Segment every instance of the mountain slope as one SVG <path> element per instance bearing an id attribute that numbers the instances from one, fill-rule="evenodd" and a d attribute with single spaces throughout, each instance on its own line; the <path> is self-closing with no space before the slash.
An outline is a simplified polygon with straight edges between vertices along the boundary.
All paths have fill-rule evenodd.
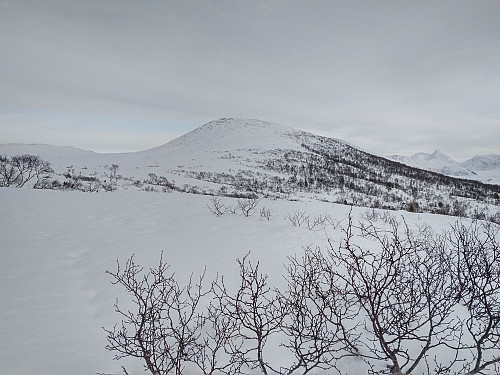
<path id="1" fill-rule="evenodd" d="M 262 121 L 225 118 L 210 122 L 164 145 L 142 152 L 119 154 L 100 154 L 79 150 L 72 153 L 65 147 L 63 156 L 41 150 L 54 167 L 60 185 L 72 188 L 77 186 L 84 191 L 87 182 L 95 184 L 92 179 L 98 177 L 113 184 L 112 188 L 158 190 L 173 190 L 195 193 L 234 196 L 266 196 L 290 199 L 316 199 L 364 206 L 465 215 L 471 215 L 476 212 L 491 216 L 495 214 L 492 208 L 499 204 L 500 186 L 483 184 L 476 181 L 453 178 L 439 173 L 413 167 L 371 154 L 338 140 L 319 136 L 280 125 Z M 449 157 L 437 151 L 432 154 L 417 154 L 414 159 L 420 162 L 437 163 L 451 170 L 457 167 Z M 108 167 L 112 164 L 119 165 L 118 175 L 114 178 Z M 5 153 L 5 148 L 0 145 L 0 154 Z"/>
<path id="2" fill-rule="evenodd" d="M 440 151 L 436 150 L 432 154 L 421 152 L 415 154 L 409 157 L 400 155 L 391 155 L 388 158 L 416 168 L 424 169 L 444 174 L 455 177 L 459 177 L 472 179 L 487 183 L 500 184 L 500 155 L 484 155 L 476 156 L 466 161 L 459 163 Z"/>
<path id="3" fill-rule="evenodd" d="M 433 153 L 428 153 L 420 152 L 409 157 L 398 155 L 391 155 L 389 158 L 414 167 L 452 176 L 474 178 L 475 173 L 458 163 L 449 156 L 436 149 Z"/>
<path id="4" fill-rule="evenodd" d="M 487 171 L 491 170 L 500 169 L 500 155 L 479 155 L 481 156 L 476 156 L 460 164 L 465 168 L 476 171 Z"/>
<path id="5" fill-rule="evenodd" d="M 156 149 L 166 149 L 180 151 L 184 151 L 187 146 L 190 151 L 225 150 L 248 149 L 271 150 L 282 148 L 298 149 L 297 144 L 292 138 L 304 133 L 295 129 L 274 123 L 251 119 L 250 120 L 227 118 L 223 118 L 218 120 L 210 122 Z"/>

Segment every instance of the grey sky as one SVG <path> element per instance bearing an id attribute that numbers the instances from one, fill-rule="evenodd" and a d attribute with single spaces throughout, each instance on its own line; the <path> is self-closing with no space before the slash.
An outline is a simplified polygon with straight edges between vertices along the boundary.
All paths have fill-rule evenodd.
<path id="1" fill-rule="evenodd" d="M 500 1 L 270 1 L 64 0 L 0 0 L 0 142 L 43 143 L 74 146 L 99 151 L 135 151 L 160 145 L 211 120 L 221 117 L 258 118 L 345 140 L 372 152 L 381 154 L 430 152 L 437 148 L 459 160 L 478 154 L 500 153 Z"/>

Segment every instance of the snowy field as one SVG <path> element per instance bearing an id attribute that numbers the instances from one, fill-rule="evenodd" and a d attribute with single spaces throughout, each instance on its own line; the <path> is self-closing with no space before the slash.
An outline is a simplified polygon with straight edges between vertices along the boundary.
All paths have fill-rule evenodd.
<path id="1" fill-rule="evenodd" d="M 281 283 L 287 255 L 301 254 L 304 246 L 315 245 L 326 247 L 327 235 L 336 240 L 341 238 L 340 228 L 312 231 L 303 226 L 295 228 L 285 220 L 285 216 L 297 209 L 312 214 L 328 214 L 336 221 L 346 220 L 350 207 L 320 202 L 296 202 L 263 200 L 258 204 L 269 208 L 272 214 L 269 221 L 256 214 L 250 217 L 239 215 L 214 216 L 207 207 L 209 197 L 179 193 L 152 193 L 136 191 L 118 191 L 111 193 L 89 193 L 1 188 L 0 193 L 0 339 L 0 375 L 53 375 L 111 373 L 122 373 L 121 365 L 125 363 L 130 374 L 144 373 L 140 362 L 113 361 L 113 354 L 105 350 L 106 336 L 102 326 L 110 328 L 118 319 L 113 306 L 116 298 L 125 299 L 120 288 L 111 285 L 111 277 L 104 272 L 115 269 L 117 259 L 124 261 L 135 253 L 137 263 L 147 267 L 156 265 L 162 251 L 181 281 L 192 273 L 199 274 L 206 265 L 209 280 L 217 274 L 224 274 L 228 280 L 236 280 L 238 269 L 235 260 L 250 251 L 250 260 L 260 260 L 263 272 L 268 274 L 272 283 Z M 394 212 L 404 216 L 410 225 L 429 224 L 437 231 L 447 228 L 456 218 L 443 216 Z M 353 208 L 354 219 L 367 212 L 366 208 Z"/>

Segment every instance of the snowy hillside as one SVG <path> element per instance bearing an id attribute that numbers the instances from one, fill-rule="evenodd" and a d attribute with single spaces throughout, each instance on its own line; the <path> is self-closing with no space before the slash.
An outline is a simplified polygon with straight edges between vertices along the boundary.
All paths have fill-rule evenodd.
<path id="1" fill-rule="evenodd" d="M 432 154 L 421 152 L 417 153 L 410 157 L 395 155 L 389 157 L 392 159 L 414 167 L 428 170 L 447 175 L 472 178 L 475 175 L 471 171 L 465 168 L 455 161 L 449 156 L 436 149 Z"/>
<path id="2" fill-rule="evenodd" d="M 4 144 L 0 146 L 0 154 L 13 155 L 26 153 L 38 155 L 43 159 L 49 161 L 57 173 L 64 173 L 71 167 L 78 173 L 87 173 L 96 171 L 105 175 L 105 167 L 115 163 L 120 165 L 119 171 L 122 176 L 130 178 L 146 178 L 149 172 L 164 175 L 182 175 L 186 171 L 206 171 L 223 172 L 231 169 L 247 167 L 249 163 L 259 161 L 259 154 L 268 152 L 274 153 L 280 150 L 301 150 L 300 141 L 306 137 L 313 135 L 277 124 L 256 120 L 228 119 L 220 119 L 206 124 L 164 145 L 140 152 L 103 154 L 69 147 L 62 147 L 43 145 Z"/>
<path id="3" fill-rule="evenodd" d="M 476 156 L 460 164 L 465 168 L 476 171 L 487 171 L 491 170 L 500 169 L 500 155 L 484 155 L 480 156 Z"/>
<path id="4" fill-rule="evenodd" d="M 500 184 L 500 155 L 490 155 L 476 156 L 463 162 L 459 163 L 454 160 L 449 156 L 437 150 L 430 154 L 422 152 L 417 153 L 410 157 L 399 155 L 392 155 L 388 158 L 403 163 L 410 166 L 440 173 L 447 175 L 477 180 L 487 183 Z"/>
<path id="5" fill-rule="evenodd" d="M 186 148 L 191 152 L 205 152 L 213 150 L 221 151 L 226 150 L 232 151 L 240 149 L 268 150 L 283 149 L 299 149 L 296 140 L 293 139 L 305 133 L 292 128 L 273 123 L 257 120 L 231 119 L 227 118 L 210 122 L 154 150 L 157 151 L 164 149 L 186 152 Z"/>
<path id="6" fill-rule="evenodd" d="M 264 196 L 285 199 L 316 199 L 361 206 L 441 213 L 489 218 L 496 216 L 500 185 L 485 185 L 474 181 L 446 177 L 450 172 L 468 177 L 471 172 L 453 162 L 449 157 L 437 151 L 430 155 L 418 154 L 410 160 L 398 159 L 404 163 L 415 164 L 418 168 L 370 154 L 339 140 L 323 137 L 265 121 L 225 118 L 211 122 L 164 145 L 148 150 L 132 153 L 102 154 L 72 148 L 41 145 L 0 145 L 0 155 L 34 154 L 51 163 L 54 173 L 43 182 L 46 188 L 89 191 L 125 189 L 156 191 L 175 191 L 224 196 Z M 441 174 L 431 172 L 433 165 L 440 165 Z"/>

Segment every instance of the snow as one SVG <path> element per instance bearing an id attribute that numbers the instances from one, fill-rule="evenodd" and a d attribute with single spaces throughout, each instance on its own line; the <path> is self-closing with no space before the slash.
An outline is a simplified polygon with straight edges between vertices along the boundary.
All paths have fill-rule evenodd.
<path id="1" fill-rule="evenodd" d="M 282 283 L 283 266 L 288 255 L 301 254 L 305 245 L 327 246 L 325 231 L 311 231 L 304 227 L 292 227 L 284 217 L 295 210 L 302 210 L 313 215 L 327 213 L 337 220 L 345 220 L 350 208 L 323 202 L 291 202 L 276 200 L 262 200 L 259 205 L 270 208 L 272 215 L 270 221 L 260 218 L 259 214 L 247 218 L 241 215 L 226 215 L 217 217 L 208 211 L 206 196 L 177 193 L 149 193 L 137 191 L 122 191 L 93 194 L 88 193 L 2 188 L 0 194 L 0 232 L 1 239 L 0 270 L 0 374 L 37 375 L 93 374 L 97 372 L 120 373 L 123 362 L 131 373 L 142 373 L 141 364 L 133 361 L 117 362 L 104 348 L 106 341 L 102 326 L 111 327 L 117 320 L 113 308 L 115 297 L 126 300 L 120 289 L 111 285 L 106 270 L 114 270 L 117 258 L 123 261 L 134 253 L 138 263 L 148 267 L 156 265 L 162 251 L 166 260 L 182 279 L 192 273 L 199 274 L 206 265 L 209 279 L 220 273 L 233 280 L 238 272 L 235 260 L 250 251 L 252 260 L 260 260 L 263 271 L 269 274 L 272 283 Z M 445 227 L 453 218 L 434 215 L 412 215 L 403 213 L 411 224 L 430 223 L 437 231 Z M 340 238 L 340 229 L 328 228 L 329 237 Z M 358 218 L 366 209 L 354 207 L 353 215 Z M 234 200 L 227 199 L 226 203 L 235 204 Z"/>
<path id="2" fill-rule="evenodd" d="M 235 260 L 250 252 L 250 259 L 260 261 L 262 271 L 268 274 L 272 284 L 283 283 L 284 266 L 287 256 L 302 253 L 305 246 L 327 247 L 327 235 L 337 242 L 342 236 L 342 226 L 312 231 L 303 226 L 294 228 L 285 217 L 296 210 L 303 211 L 312 216 L 329 214 L 334 222 L 345 223 L 351 207 L 320 201 L 320 192 L 310 199 L 304 193 L 298 201 L 262 199 L 258 207 L 268 207 L 272 214 L 270 221 L 260 217 L 258 213 L 248 218 L 234 214 L 215 217 L 207 207 L 209 196 L 173 192 L 159 193 L 141 191 L 131 185 L 131 179 L 142 179 L 153 173 L 175 180 L 177 186 L 194 181 L 185 175 L 185 171 L 227 171 L 232 168 L 253 168 L 262 153 L 272 154 L 276 149 L 302 150 L 301 142 L 322 142 L 317 136 L 276 124 L 256 120 L 222 119 L 207 124 L 162 146 L 136 153 L 102 154 L 73 148 L 44 145 L 0 145 L 0 155 L 35 154 L 50 162 L 56 173 L 61 174 L 69 170 L 86 175 L 96 174 L 102 180 L 110 176 L 106 166 L 119 164 L 118 190 L 111 193 L 0 188 L 0 375 L 53 375 L 111 373 L 122 373 L 121 365 L 125 363 L 130 374 L 144 372 L 139 361 L 113 361 L 113 354 L 105 350 L 106 336 L 101 327 L 112 327 L 118 318 L 113 306 L 116 298 L 127 300 L 120 289 L 111 285 L 111 277 L 104 272 L 115 269 L 117 259 L 123 262 L 135 253 L 136 262 L 146 267 L 155 267 L 162 253 L 180 280 L 187 280 L 190 274 L 200 274 L 207 266 L 207 280 L 223 274 L 229 282 L 237 279 L 238 269 Z M 397 216 L 402 215 L 410 226 L 430 225 L 437 233 L 450 226 L 455 217 L 401 212 L 391 212 Z M 440 166 L 453 165 L 451 158 L 439 152 L 414 157 L 429 163 L 438 162 Z M 497 169 L 492 168 L 477 175 L 494 183 Z M 349 374 L 364 373 L 353 361 L 346 364 Z M 356 219 L 366 212 L 367 208 L 353 207 L 352 215 Z M 216 188 L 211 182 L 196 180 L 198 186 Z M 234 199 L 222 198 L 226 204 L 237 205 Z"/>
<path id="3" fill-rule="evenodd" d="M 208 123 L 192 131 L 161 146 L 139 152 L 102 154 L 70 147 L 62 147 L 43 145 L 30 145 L 0 144 L 0 154 L 13 155 L 27 153 L 37 155 L 49 162 L 56 173 L 64 173 L 69 169 L 74 169 L 76 173 L 88 174 L 95 171 L 98 175 L 106 175 L 106 165 L 119 164 L 119 175 L 136 179 L 146 178 L 151 173 L 177 179 L 184 178 L 185 172 L 201 171 L 222 172 L 238 169 L 252 169 L 256 164 L 265 159 L 262 154 L 270 155 L 277 150 L 303 150 L 302 142 L 317 139 L 315 135 L 278 124 L 257 120 L 223 118 Z"/>
<path id="4" fill-rule="evenodd" d="M 466 168 L 477 171 L 487 171 L 491 170 L 500 169 L 500 155 L 480 155 L 472 158 L 460 164 Z"/>
<path id="5" fill-rule="evenodd" d="M 198 272 L 206 265 L 213 272 L 234 268 L 234 260 L 251 250 L 264 259 L 268 257 L 281 259 L 295 238 L 285 224 L 275 225 L 252 218 L 235 222 L 224 217 L 217 219 L 206 208 L 205 197 L 190 195 L 116 192 L 112 194 L 89 194 L 17 189 L 0 189 L 1 211 L 9 214 L 3 215 L 0 222 L 2 245 L 0 268 L 0 282 L 2 289 L 0 296 L 0 334 L 2 338 L 0 346 L 0 373 L 5 374 L 87 374 L 101 371 L 118 372 L 119 367 L 109 360 L 113 357 L 104 350 L 105 336 L 100 326 L 112 326 L 114 297 L 119 291 L 109 286 L 109 278 L 103 273 L 108 269 L 113 269 L 116 258 L 125 259 L 135 252 L 138 262 L 154 265 L 163 249 L 167 260 L 183 273 Z"/>
<path id="6" fill-rule="evenodd" d="M 432 171 L 451 176 L 477 180 L 481 182 L 493 184 L 500 184 L 500 155 L 484 155 L 476 156 L 463 162 L 459 163 L 448 155 L 436 149 L 433 153 L 418 152 L 411 156 L 393 155 L 389 156 L 388 158 L 402 163 L 411 166 L 418 168 Z"/>
<path id="7" fill-rule="evenodd" d="M 257 167 L 273 157 L 280 150 L 309 152 L 302 145 L 321 145 L 327 140 L 341 152 L 346 142 L 326 138 L 278 124 L 259 120 L 228 118 L 223 118 L 208 123 L 180 137 L 160 146 L 139 152 L 102 154 L 70 147 L 61 147 L 45 145 L 0 144 L 0 154 L 13 155 L 26 153 L 37 155 L 50 163 L 55 172 L 61 175 L 71 169 L 75 174 L 89 175 L 94 173 L 103 180 L 108 172 L 106 168 L 114 163 L 119 165 L 118 174 L 130 179 L 146 179 L 151 172 L 175 181 L 178 187 L 185 183 L 197 185 L 201 190 L 213 187 L 208 181 L 193 180 L 188 174 L 194 172 L 209 172 L 235 174 L 237 170 L 261 170 Z M 410 157 L 394 155 L 389 158 L 411 166 L 453 176 L 478 180 L 487 183 L 500 184 L 500 155 L 478 156 L 460 164 L 437 149 L 432 153 L 418 153 Z"/>
<path id="8" fill-rule="evenodd" d="M 303 133 L 295 129 L 274 123 L 259 120 L 245 119 L 224 118 L 218 120 L 212 121 L 170 142 L 163 147 L 166 148 L 185 151 L 186 146 L 191 151 L 223 150 L 248 149 L 271 150 L 278 148 L 300 149 L 291 136 Z"/>
<path id="9" fill-rule="evenodd" d="M 408 157 L 397 155 L 390 156 L 391 159 L 398 161 L 411 166 L 436 172 L 452 176 L 469 177 L 473 174 L 463 167 L 449 156 L 438 150 L 436 150 L 432 153 L 428 153 L 420 152 Z"/>

